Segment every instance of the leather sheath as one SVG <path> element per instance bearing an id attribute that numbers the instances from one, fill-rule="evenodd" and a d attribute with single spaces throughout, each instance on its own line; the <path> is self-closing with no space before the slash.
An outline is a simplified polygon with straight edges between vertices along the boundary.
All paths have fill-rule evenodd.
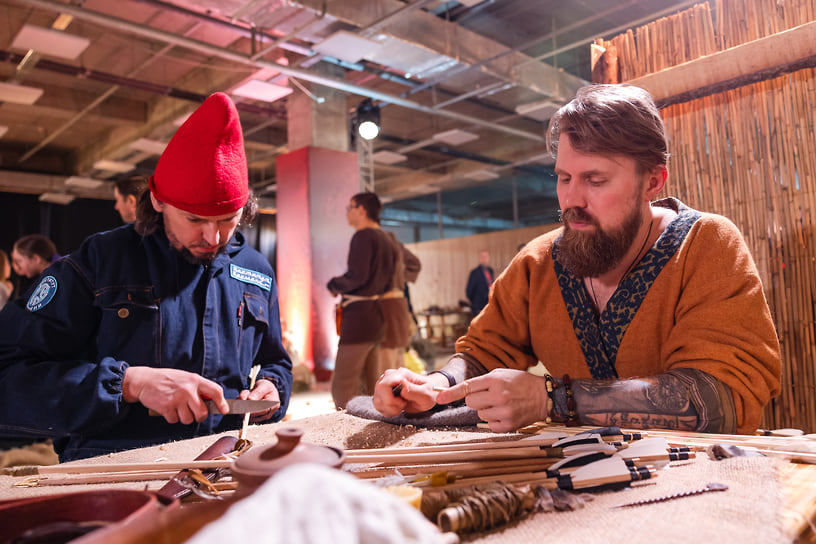
<path id="1" fill-rule="evenodd" d="M 190 494 L 192 490 L 185 487 L 176 482 L 175 479 L 183 479 L 186 475 L 188 470 L 182 470 L 172 479 L 157 491 L 157 496 L 160 501 L 165 504 L 169 504 L 176 500 L 180 500 Z M 224 436 L 219 438 L 216 442 L 199 455 L 195 460 L 212 460 L 233 451 L 238 438 L 231 436 Z M 214 480 L 217 474 L 217 469 L 210 470 L 202 470 L 202 474 L 210 481 Z"/>

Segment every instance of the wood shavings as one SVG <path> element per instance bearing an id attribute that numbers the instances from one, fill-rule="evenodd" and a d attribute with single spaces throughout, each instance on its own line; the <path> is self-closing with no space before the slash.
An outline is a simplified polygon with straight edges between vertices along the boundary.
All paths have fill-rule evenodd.
<path id="1" fill-rule="evenodd" d="M 552 497 L 555 510 L 560 511 L 571 511 L 576 510 L 585 506 L 586 502 L 593 500 L 594 496 L 587 493 L 574 493 L 560 489 L 546 490 L 545 488 L 544 491 L 548 491 Z"/>
<path id="2" fill-rule="evenodd" d="M 542 486 L 536 486 L 535 492 L 536 494 L 536 501 L 534 505 L 534 509 L 539 512 L 551 512 L 555 509 L 554 500 L 549 490 Z"/>

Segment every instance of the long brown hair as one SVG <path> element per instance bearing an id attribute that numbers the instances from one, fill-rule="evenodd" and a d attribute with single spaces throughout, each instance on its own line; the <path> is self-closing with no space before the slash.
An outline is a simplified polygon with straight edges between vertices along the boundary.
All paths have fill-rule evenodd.
<path id="1" fill-rule="evenodd" d="M 151 234 L 159 228 L 163 226 L 161 213 L 156 211 L 153 207 L 151 200 L 151 190 L 145 190 L 141 195 L 137 204 L 136 213 L 136 220 L 134 225 L 136 232 L 143 236 Z M 257 214 L 258 205 L 257 199 L 250 187 L 247 203 L 244 205 L 243 212 L 239 226 L 251 226 Z"/>
<path id="2" fill-rule="evenodd" d="M 650 94 L 643 89 L 632 85 L 612 84 L 595 84 L 579 89 L 574 99 L 558 110 L 550 120 L 548 134 L 548 144 L 553 156 L 557 155 L 559 138 L 563 134 L 568 135 L 571 146 L 580 152 L 607 155 L 624 155 L 634 159 L 640 172 L 647 172 L 658 166 L 667 164 L 669 158 L 667 138 L 664 123 Z"/>
<path id="3" fill-rule="evenodd" d="M 131 195 L 137 198 L 148 188 L 148 182 L 146 177 L 137 174 L 136 176 L 132 176 L 115 181 L 115 186 L 118 192 L 124 197 Z"/>

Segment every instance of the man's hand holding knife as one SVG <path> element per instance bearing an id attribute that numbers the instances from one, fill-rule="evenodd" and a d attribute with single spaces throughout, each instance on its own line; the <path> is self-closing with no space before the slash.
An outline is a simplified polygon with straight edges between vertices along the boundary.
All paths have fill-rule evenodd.
<path id="1" fill-rule="evenodd" d="M 201 422 L 211 413 L 245 413 L 248 409 L 253 410 L 251 421 L 256 422 L 264 421 L 272 417 L 279 405 L 279 395 L 274 383 L 269 380 L 258 380 L 252 391 L 244 390 L 239 395 L 239 400 L 268 401 L 263 404 L 249 403 L 230 404 L 225 398 L 221 386 L 216 383 L 197 374 L 177 369 L 156 368 L 143 366 L 131 366 L 125 372 L 122 384 L 123 400 L 130 403 L 139 402 L 149 409 L 151 413 L 162 416 L 170 423 L 192 424 L 194 421 Z"/>

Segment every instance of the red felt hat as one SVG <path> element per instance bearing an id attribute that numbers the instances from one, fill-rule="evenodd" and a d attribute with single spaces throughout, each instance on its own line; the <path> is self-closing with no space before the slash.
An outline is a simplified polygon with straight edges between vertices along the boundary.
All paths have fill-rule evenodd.
<path id="1" fill-rule="evenodd" d="M 153 176 L 149 179 L 149 187 L 155 197 L 161 201 L 174 207 L 196 215 L 207 216 L 225 215 L 241 209 L 248 201 L 248 173 L 242 131 L 237 110 L 231 99 L 225 93 L 215 93 L 210 96 L 185 122 L 173 136 L 159 160 Z"/>

